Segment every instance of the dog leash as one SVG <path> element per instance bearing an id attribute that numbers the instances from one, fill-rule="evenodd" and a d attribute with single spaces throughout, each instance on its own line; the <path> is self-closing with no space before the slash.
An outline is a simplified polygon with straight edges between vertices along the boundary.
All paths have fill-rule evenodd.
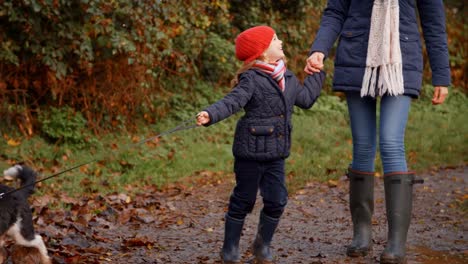
<path id="1" fill-rule="evenodd" d="M 148 138 L 146 138 L 134 144 L 130 144 L 118 152 L 124 152 L 137 147 L 145 143 L 170 134 L 180 131 L 192 129 L 197 127 L 199 125 L 193 124 L 193 118 L 184 121 L 175 127 Z M 70 171 L 78 168 L 95 162 L 102 159 L 96 158 L 91 160 L 77 165 L 64 170 L 34 182 L 6 192 L 0 194 L 0 200 L 6 196 L 16 192 L 25 188 L 55 177 Z"/>

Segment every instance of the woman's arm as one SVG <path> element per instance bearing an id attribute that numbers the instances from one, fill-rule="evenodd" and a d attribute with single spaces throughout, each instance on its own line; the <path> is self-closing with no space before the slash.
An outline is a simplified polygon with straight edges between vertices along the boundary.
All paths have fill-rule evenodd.
<path id="1" fill-rule="evenodd" d="M 329 0 L 323 14 L 321 24 L 310 51 L 304 70 L 307 74 L 312 74 L 320 72 L 323 68 L 323 59 L 328 56 L 329 51 L 333 44 L 336 40 L 341 31 L 348 12 L 349 4 L 349 0 Z"/>
<path id="2" fill-rule="evenodd" d="M 347 16 L 349 5 L 350 0 L 329 0 L 323 14 L 319 29 L 316 36 L 311 48 L 309 55 L 314 52 L 318 51 L 322 53 L 327 56 L 330 49 L 333 45 L 340 33 L 342 29 L 345 20 Z"/>
<path id="3" fill-rule="evenodd" d="M 439 104 L 443 103 L 448 93 L 448 87 L 450 83 L 451 76 L 450 75 L 449 56 L 446 30 L 445 9 L 442 0 L 418 0 L 417 3 L 423 34 L 431 68 L 432 74 L 432 83 L 434 87 L 434 95 L 432 101 L 433 104 Z"/>

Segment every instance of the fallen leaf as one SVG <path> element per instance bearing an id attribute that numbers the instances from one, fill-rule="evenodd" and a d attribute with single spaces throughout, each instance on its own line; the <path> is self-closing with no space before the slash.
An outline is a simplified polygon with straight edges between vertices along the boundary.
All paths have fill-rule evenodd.
<path id="1" fill-rule="evenodd" d="M 14 146 L 12 147 L 20 145 L 22 143 L 18 140 L 15 140 L 10 138 L 9 140 L 8 138 L 7 144 L 10 146 Z"/>
<path id="2" fill-rule="evenodd" d="M 338 181 L 336 180 L 328 180 L 327 185 L 328 183 L 328 187 L 333 188 L 333 187 L 337 187 L 338 185 Z"/>

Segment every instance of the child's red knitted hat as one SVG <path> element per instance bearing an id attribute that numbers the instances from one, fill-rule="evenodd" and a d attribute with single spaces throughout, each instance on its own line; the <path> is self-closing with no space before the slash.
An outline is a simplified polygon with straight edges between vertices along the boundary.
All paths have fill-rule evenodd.
<path id="1" fill-rule="evenodd" d="M 269 47 L 275 33 L 275 32 L 271 27 L 265 26 L 258 26 L 247 29 L 238 35 L 235 41 L 236 57 L 241 61 L 245 63 L 251 62 L 257 58 Z"/>

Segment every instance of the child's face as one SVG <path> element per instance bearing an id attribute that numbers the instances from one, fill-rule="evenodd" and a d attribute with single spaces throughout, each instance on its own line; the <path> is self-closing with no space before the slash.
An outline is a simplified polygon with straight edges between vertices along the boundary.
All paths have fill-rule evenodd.
<path id="1" fill-rule="evenodd" d="M 274 35 L 269 47 L 265 52 L 265 57 L 268 63 L 269 62 L 275 62 L 281 59 L 283 59 L 285 55 L 284 54 L 282 46 L 282 41 L 279 39 L 278 38 L 276 34 Z"/>

